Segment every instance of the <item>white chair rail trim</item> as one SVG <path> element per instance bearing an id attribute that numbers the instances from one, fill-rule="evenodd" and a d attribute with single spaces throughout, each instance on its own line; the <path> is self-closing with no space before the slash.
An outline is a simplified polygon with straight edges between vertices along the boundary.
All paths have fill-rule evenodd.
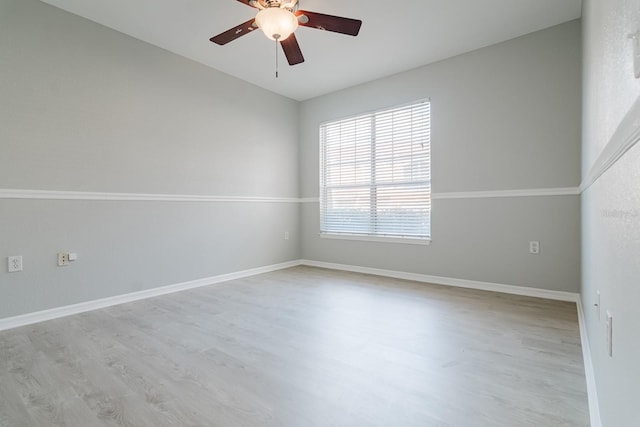
<path id="1" fill-rule="evenodd" d="M 82 200 L 105 201 L 149 201 L 172 202 L 227 202 L 272 203 L 297 203 L 301 200 L 296 197 L 272 197 L 250 196 L 229 196 L 207 195 L 162 194 L 140 193 L 85 192 L 75 191 L 40 190 L 18 189 L 0 189 L 0 199 L 29 199 L 52 200 Z"/>

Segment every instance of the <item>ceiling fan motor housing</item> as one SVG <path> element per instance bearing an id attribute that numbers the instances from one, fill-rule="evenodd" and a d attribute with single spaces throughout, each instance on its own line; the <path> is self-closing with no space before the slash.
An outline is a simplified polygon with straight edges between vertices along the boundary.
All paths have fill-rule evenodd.
<path id="1" fill-rule="evenodd" d="M 260 9 L 273 8 L 277 7 L 278 8 L 284 8 L 293 11 L 294 7 L 295 9 L 299 1 L 295 0 L 285 2 L 281 0 L 251 0 L 252 5 Z"/>

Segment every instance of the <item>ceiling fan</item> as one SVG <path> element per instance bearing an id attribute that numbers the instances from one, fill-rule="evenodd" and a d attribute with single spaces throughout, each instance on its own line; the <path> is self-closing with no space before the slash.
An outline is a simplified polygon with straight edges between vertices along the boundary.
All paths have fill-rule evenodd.
<path id="1" fill-rule="evenodd" d="M 258 28 L 262 30 L 267 37 L 281 44 L 289 65 L 295 65 L 305 61 L 294 33 L 299 25 L 354 36 L 358 35 L 362 22 L 358 20 L 302 10 L 298 10 L 298 0 L 236 0 L 259 10 L 256 16 L 252 19 L 213 37 L 209 40 L 219 45 L 224 45 Z"/>

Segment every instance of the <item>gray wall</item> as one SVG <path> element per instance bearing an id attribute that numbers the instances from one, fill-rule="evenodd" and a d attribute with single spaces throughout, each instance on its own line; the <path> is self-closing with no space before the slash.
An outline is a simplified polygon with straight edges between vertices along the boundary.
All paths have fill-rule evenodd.
<path id="1" fill-rule="evenodd" d="M 581 291 L 603 425 L 621 427 L 640 426 L 640 311 L 638 305 L 640 293 L 640 147 L 637 143 L 621 157 L 584 192 L 582 198 L 582 286 Z M 619 136 L 639 128 L 640 80 L 634 78 L 632 42 L 626 37 L 640 29 L 640 0 L 603 1 L 586 0 L 583 5 L 584 69 L 583 146 L 583 175 L 586 180 L 607 160 L 616 160 L 611 155 L 621 143 Z M 606 341 L 606 310 L 613 315 L 613 357 L 608 356 Z M 601 315 L 598 319 L 595 303 L 598 289 L 601 294 Z"/>
<path id="2" fill-rule="evenodd" d="M 568 23 L 418 69 L 328 95 L 299 104 L 33 0 L 0 0 L 0 145 L 0 188 L 73 191 L 283 198 L 318 197 L 318 124 L 323 121 L 426 97 L 432 98 L 434 193 L 576 187 L 579 181 L 580 23 Z M 187 202 L 0 199 L 0 256 L 24 255 L 25 272 L 0 272 L 0 318 L 301 258 L 457 278 L 576 292 L 579 284 L 579 196 L 473 198 L 463 197 L 433 200 L 432 245 L 426 246 L 318 239 L 318 203 L 256 202 Z M 55 266 L 55 253 L 61 251 L 77 251 L 81 259 L 67 268 Z M 528 240 L 541 241 L 541 255 L 528 254 Z M 274 109 L 284 113 L 277 119 L 263 112 Z M 283 240 L 284 231 L 291 232 L 291 240 Z"/>
<path id="3" fill-rule="evenodd" d="M 303 102 L 300 115 L 301 146 L 300 151 L 301 188 L 303 197 L 318 198 L 318 127 L 321 122 L 428 97 L 432 100 L 432 188 L 434 193 L 577 187 L 580 180 L 580 120 L 581 86 L 580 22 L 574 21 L 407 72 Z M 425 246 L 325 239 L 319 238 L 318 203 L 310 202 L 302 205 L 302 256 L 306 259 L 396 270 L 455 278 L 577 292 L 580 279 L 580 205 L 579 196 L 469 198 L 462 195 L 459 199 L 433 199 L 432 244 Z M 540 240 L 541 254 L 528 254 L 529 240 Z"/>
<path id="4" fill-rule="evenodd" d="M 19 189 L 287 198 L 298 197 L 297 103 L 34 0 L 0 0 L 0 189 Z M 294 202 L 205 202 L 25 200 L 0 199 L 0 318 L 297 259 L 299 255 L 299 205 Z M 69 267 L 56 267 L 56 252 L 77 251 L 80 259 Z M 25 271 L 7 274 L 6 256 L 23 255 Z M 277 117 L 263 112 L 274 109 L 283 113 Z M 287 230 L 292 234 L 289 241 L 282 238 Z"/>

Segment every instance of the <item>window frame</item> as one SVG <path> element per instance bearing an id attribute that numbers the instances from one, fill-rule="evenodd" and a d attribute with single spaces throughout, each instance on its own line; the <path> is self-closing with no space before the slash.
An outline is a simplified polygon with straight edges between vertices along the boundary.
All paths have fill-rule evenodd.
<path id="1" fill-rule="evenodd" d="M 414 101 L 322 122 L 319 126 L 319 191 L 320 237 L 329 239 L 350 240 L 428 245 L 432 239 L 431 227 L 432 207 L 431 172 L 431 98 L 422 98 Z M 375 232 L 376 225 L 371 225 L 367 233 L 326 231 L 323 221 L 323 212 L 327 210 L 323 203 L 327 198 L 327 190 L 336 187 L 326 186 L 327 161 L 327 144 L 323 136 L 323 131 L 329 125 L 333 125 L 351 120 L 366 119 L 370 120 L 372 129 L 369 143 L 371 150 L 369 161 L 371 180 L 364 186 L 372 192 L 369 197 L 370 210 L 368 221 L 374 221 L 377 217 L 377 207 L 379 200 L 376 193 L 379 188 L 375 183 L 378 176 L 376 172 L 376 164 L 381 158 L 376 156 L 377 135 L 375 131 L 376 125 L 376 115 L 414 107 L 422 104 L 427 104 L 426 108 L 427 116 L 423 130 L 426 134 L 426 143 L 428 147 L 426 164 L 427 172 L 427 180 L 403 182 L 399 184 L 407 188 L 416 183 L 424 187 L 427 193 L 427 198 L 425 202 L 426 216 L 426 235 L 422 236 L 412 235 L 395 235 Z M 352 187 L 359 187 L 356 183 Z M 415 142 L 412 136 L 411 143 Z M 391 170 L 396 171 L 395 166 Z"/>

